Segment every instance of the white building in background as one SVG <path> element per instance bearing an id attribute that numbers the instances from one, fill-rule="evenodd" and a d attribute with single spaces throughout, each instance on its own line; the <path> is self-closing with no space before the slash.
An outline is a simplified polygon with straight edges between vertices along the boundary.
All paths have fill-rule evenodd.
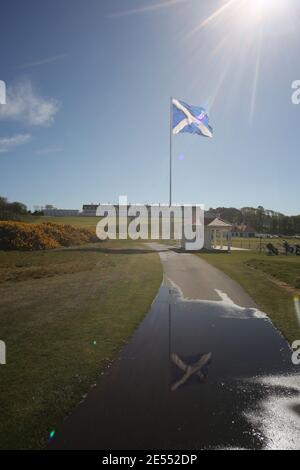
<path id="1" fill-rule="evenodd" d="M 88 217 L 96 217 L 97 208 L 99 207 L 100 203 L 98 204 L 84 204 L 82 208 L 82 211 L 79 212 L 79 216 Z"/>
<path id="2" fill-rule="evenodd" d="M 79 215 L 79 210 L 67 209 L 47 208 L 43 208 L 41 209 L 46 217 L 75 217 Z"/>

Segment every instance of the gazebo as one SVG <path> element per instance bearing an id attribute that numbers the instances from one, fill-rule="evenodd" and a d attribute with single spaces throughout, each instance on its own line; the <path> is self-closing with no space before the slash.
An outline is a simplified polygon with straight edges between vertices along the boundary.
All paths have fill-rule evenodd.
<path id="1" fill-rule="evenodd" d="M 229 223 L 219 218 L 213 218 L 205 217 L 204 222 L 204 249 L 209 250 L 224 250 L 224 241 L 227 240 L 227 248 L 229 252 L 231 249 L 231 239 L 232 225 Z M 217 243 L 219 238 L 220 244 Z"/>
<path id="2" fill-rule="evenodd" d="M 203 250 L 210 251 L 216 251 L 225 250 L 224 244 L 225 240 L 227 243 L 226 250 L 231 251 L 231 243 L 232 225 L 229 223 L 217 217 L 213 218 L 206 216 L 204 218 L 204 243 Z M 184 236 L 181 242 L 181 247 L 185 250 L 187 241 Z M 197 224 L 193 227 L 196 228 Z M 220 242 L 218 245 L 218 241 Z"/>

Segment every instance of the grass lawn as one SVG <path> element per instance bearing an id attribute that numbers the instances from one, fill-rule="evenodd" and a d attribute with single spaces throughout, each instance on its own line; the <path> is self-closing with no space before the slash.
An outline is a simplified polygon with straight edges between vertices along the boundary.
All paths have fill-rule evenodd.
<path id="1" fill-rule="evenodd" d="M 296 289 L 300 289 L 300 261 L 299 257 L 294 256 L 266 257 L 265 256 L 252 259 L 251 258 L 247 264 L 251 267 L 257 269 L 264 272 L 268 275 L 273 277 L 283 282 Z"/>
<path id="2" fill-rule="evenodd" d="M 231 254 L 213 253 L 200 254 L 198 255 L 227 274 L 233 279 L 240 283 L 251 296 L 262 310 L 267 313 L 272 320 L 274 324 L 282 333 L 291 344 L 295 340 L 300 340 L 300 326 L 297 319 L 294 302 L 295 292 L 291 289 L 286 289 L 275 284 L 270 278 L 270 276 L 289 285 L 291 288 L 299 286 L 300 266 L 300 258 L 289 256 L 270 257 L 262 253 L 233 251 Z"/>
<path id="3" fill-rule="evenodd" d="M 61 225 L 71 225 L 75 227 L 82 228 L 88 228 L 96 231 L 96 227 L 98 223 L 101 219 L 100 217 L 85 217 L 81 216 L 75 217 L 52 217 L 38 216 L 26 215 L 21 217 L 21 221 L 27 223 L 39 224 L 46 223 L 51 223 Z M 147 241 L 151 241 L 151 230 L 148 222 L 148 218 L 141 218 L 143 228 L 148 229 L 148 236 Z M 124 226 L 126 218 L 117 219 L 116 224 L 118 233 L 119 227 L 119 221 Z M 168 244 L 172 244 L 177 243 L 173 240 L 161 240 L 159 241 Z M 127 224 L 131 223 L 131 218 L 127 218 Z M 130 240 L 127 241 L 130 242 Z"/>
<path id="4" fill-rule="evenodd" d="M 0 432 L 0 448 L 39 448 L 45 446 L 50 431 L 56 429 L 65 417 L 79 402 L 82 396 L 97 379 L 107 364 L 113 359 L 141 321 L 149 308 L 162 280 L 162 271 L 158 253 L 134 250 L 137 243 L 116 241 L 76 248 L 38 252 L 0 252 L 0 339 L 7 343 L 7 364 L 0 367 L 0 403 L 1 409 Z"/>

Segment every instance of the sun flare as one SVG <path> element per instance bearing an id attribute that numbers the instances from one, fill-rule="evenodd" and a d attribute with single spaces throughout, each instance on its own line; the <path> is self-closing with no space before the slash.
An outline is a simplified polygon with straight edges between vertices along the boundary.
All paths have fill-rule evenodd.
<path id="1" fill-rule="evenodd" d="M 216 86 L 209 100 L 210 106 L 214 104 L 228 74 L 234 66 L 236 77 L 240 72 L 240 85 L 243 80 L 242 71 L 247 69 L 247 81 L 252 76 L 252 84 L 249 114 L 252 123 L 255 113 L 257 94 L 259 87 L 259 81 L 263 64 L 262 58 L 266 51 L 264 45 L 280 47 L 280 38 L 282 34 L 287 35 L 295 34 L 295 30 L 293 18 L 293 0 L 220 0 L 218 8 L 211 11 L 209 15 L 201 19 L 195 27 L 189 30 L 184 39 L 190 43 L 192 38 L 196 45 L 198 40 L 203 32 L 212 31 L 216 39 L 216 44 L 211 54 L 214 63 L 222 63 L 222 70 L 216 80 Z M 196 54 L 192 57 L 195 59 Z"/>
<path id="2" fill-rule="evenodd" d="M 258 22 L 276 18 L 280 18 L 281 13 L 282 13 L 286 10 L 288 2 L 287 0 L 237 0 L 236 3 L 242 16 L 243 16 L 245 20 L 250 21 Z"/>

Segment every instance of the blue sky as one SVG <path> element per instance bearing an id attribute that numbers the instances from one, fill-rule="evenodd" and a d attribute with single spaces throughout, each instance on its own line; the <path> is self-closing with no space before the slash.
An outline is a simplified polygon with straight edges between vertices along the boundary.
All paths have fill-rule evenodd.
<path id="1" fill-rule="evenodd" d="M 168 202 L 169 128 L 169 103 L 171 95 L 190 103 L 207 107 L 214 130 L 214 139 L 207 139 L 191 135 L 174 136 L 173 143 L 174 177 L 174 201 L 180 203 L 204 203 L 206 207 L 227 206 L 262 206 L 290 214 L 300 213 L 299 174 L 300 107 L 291 103 L 291 82 L 300 78 L 299 35 L 300 6 L 298 0 L 253 0 L 257 4 L 265 2 L 258 15 L 258 5 L 251 12 L 242 0 L 93 0 L 1 0 L 0 58 L 0 79 L 7 83 L 8 103 L 0 108 L 0 194 L 12 200 L 21 200 L 30 206 L 48 204 L 63 208 L 80 208 L 83 203 L 116 201 L 119 195 L 126 194 L 131 202 Z"/>

